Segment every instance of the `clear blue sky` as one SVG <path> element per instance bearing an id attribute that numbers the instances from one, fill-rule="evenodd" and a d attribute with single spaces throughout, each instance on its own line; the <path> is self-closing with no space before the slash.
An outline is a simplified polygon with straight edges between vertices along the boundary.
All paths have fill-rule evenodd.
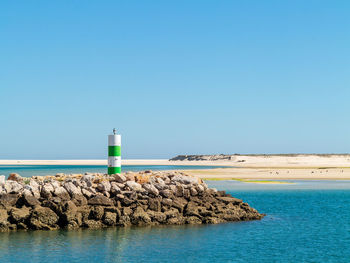
<path id="1" fill-rule="evenodd" d="M 179 154 L 255 153 L 350 153 L 350 1 L 299 0 L 285 1 L 206 1 L 202 0 L 166 1 L 57 1 L 10 1 L 0 2 L 0 159 L 47 159 L 106 158 L 107 136 L 115 126 L 123 136 L 123 158 L 167 158 Z"/>

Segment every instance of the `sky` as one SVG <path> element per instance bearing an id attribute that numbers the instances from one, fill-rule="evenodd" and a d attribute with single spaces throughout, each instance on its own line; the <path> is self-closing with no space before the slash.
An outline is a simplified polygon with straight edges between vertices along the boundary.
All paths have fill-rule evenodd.
<path id="1" fill-rule="evenodd" d="M 107 157 L 107 136 L 115 127 L 122 136 L 122 158 L 170 158 L 178 154 L 289 153 L 350 153 L 350 18 L 350 1 L 295 0 L 285 1 L 238 0 L 114 1 L 39 0 L 33 1 L 3 0 L 0 5 L 0 159 L 102 159 Z"/>

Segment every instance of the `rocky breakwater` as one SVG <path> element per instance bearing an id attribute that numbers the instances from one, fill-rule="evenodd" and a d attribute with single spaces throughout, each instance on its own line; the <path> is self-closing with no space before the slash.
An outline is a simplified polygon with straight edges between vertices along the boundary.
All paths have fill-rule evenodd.
<path id="1" fill-rule="evenodd" d="M 173 224 L 213 224 L 231 221 L 241 221 L 261 219 L 264 215 L 259 213 L 241 200 L 233 197 L 225 192 L 209 188 L 202 180 L 179 172 L 146 172 L 119 174 L 110 176 L 101 174 L 69 175 L 60 174 L 53 176 L 23 178 L 16 174 L 11 174 L 6 181 L 4 176 L 0 176 L 0 231 L 23 229 L 43 230 L 87 228 L 100 228 L 114 226 Z"/>

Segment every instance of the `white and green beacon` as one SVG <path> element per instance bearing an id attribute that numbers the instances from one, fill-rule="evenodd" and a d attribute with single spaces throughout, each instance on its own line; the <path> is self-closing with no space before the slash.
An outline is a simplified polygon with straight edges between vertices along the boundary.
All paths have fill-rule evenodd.
<path id="1" fill-rule="evenodd" d="M 112 135 L 108 135 L 108 174 L 112 174 L 121 173 L 121 135 L 116 134 L 116 130 L 114 127 Z"/>

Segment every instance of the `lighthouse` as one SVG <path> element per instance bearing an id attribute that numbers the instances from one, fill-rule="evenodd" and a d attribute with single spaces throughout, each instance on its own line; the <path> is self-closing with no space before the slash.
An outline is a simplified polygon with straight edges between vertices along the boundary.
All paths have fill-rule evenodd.
<path id="1" fill-rule="evenodd" d="M 112 174 L 121 173 L 121 135 L 115 134 L 117 133 L 115 128 L 113 129 L 113 133 L 112 135 L 108 135 L 108 174 Z"/>

